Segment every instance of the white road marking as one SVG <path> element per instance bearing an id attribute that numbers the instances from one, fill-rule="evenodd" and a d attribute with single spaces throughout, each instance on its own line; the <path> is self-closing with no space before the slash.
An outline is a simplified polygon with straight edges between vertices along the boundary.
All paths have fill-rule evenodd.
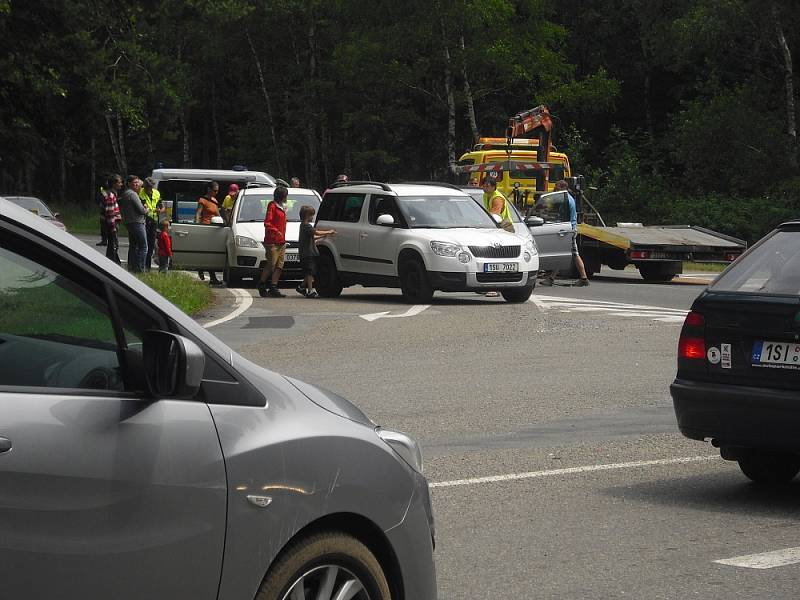
<path id="1" fill-rule="evenodd" d="M 531 296 L 530 301 L 537 305 L 540 309 L 547 310 L 555 309 L 564 312 L 601 312 L 610 316 L 629 317 L 642 317 L 657 321 L 671 323 L 682 323 L 688 311 L 681 309 L 643 305 L 575 298 L 569 298 L 549 296 Z"/>
<path id="2" fill-rule="evenodd" d="M 237 317 L 249 309 L 253 302 L 253 296 L 247 291 L 242 289 L 232 288 L 227 288 L 236 298 L 236 307 L 232 312 L 225 316 L 216 320 L 203 324 L 203 327 L 207 329 L 229 321 Z"/>
<path id="3" fill-rule="evenodd" d="M 756 554 L 744 555 L 727 559 L 723 559 L 712 561 L 715 563 L 732 566 L 756 569 L 766 569 L 800 563 L 800 547 L 793 547 L 784 549 Z"/>
<path id="4" fill-rule="evenodd" d="M 410 317 L 419 314 L 431 306 L 432 305 L 415 305 L 401 314 L 390 314 L 390 311 L 386 311 L 375 313 L 360 315 L 360 317 L 370 322 L 383 318 L 397 318 Z"/>
<path id="5" fill-rule="evenodd" d="M 719 459 L 719 455 L 699 456 L 618 463 L 585 466 L 528 472 L 454 480 L 430 483 L 431 488 L 462 486 L 512 481 L 545 477 L 587 473 L 602 471 L 638 468 L 702 462 Z"/>

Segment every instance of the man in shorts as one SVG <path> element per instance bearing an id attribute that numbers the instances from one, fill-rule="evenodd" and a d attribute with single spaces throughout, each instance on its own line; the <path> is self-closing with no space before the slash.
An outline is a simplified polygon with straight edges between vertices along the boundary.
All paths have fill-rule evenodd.
<path id="1" fill-rule="evenodd" d="M 265 231 L 264 246 L 266 254 L 264 264 L 258 285 L 258 292 L 261 297 L 286 297 L 277 287 L 284 265 L 286 244 L 285 236 L 286 230 L 286 203 L 289 191 L 283 186 L 277 186 L 274 191 L 273 200 L 268 205 L 264 222 Z"/>

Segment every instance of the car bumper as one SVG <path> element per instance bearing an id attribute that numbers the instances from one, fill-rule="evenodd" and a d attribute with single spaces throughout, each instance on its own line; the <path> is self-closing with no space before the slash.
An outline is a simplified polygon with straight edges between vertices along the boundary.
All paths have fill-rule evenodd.
<path id="1" fill-rule="evenodd" d="M 778 449 L 800 451 L 800 439 L 797 434 L 800 427 L 800 402 L 796 391 L 717 384 L 676 379 L 670 387 L 675 412 L 679 428 L 682 434 L 692 439 L 703 440 L 709 438 L 715 439 L 722 446 L 736 446 Z"/>
<path id="2" fill-rule="evenodd" d="M 428 484 L 423 476 L 417 474 L 415 490 L 408 510 L 402 522 L 385 533 L 395 553 L 400 570 L 404 591 L 404 597 L 409 600 L 437 600 L 436 570 L 433 555 L 435 536 Z"/>
<path id="3" fill-rule="evenodd" d="M 523 271 L 515 273 L 486 273 L 464 272 L 429 272 L 429 280 L 434 289 L 446 292 L 492 290 L 531 286 L 535 284 L 537 271 Z"/>

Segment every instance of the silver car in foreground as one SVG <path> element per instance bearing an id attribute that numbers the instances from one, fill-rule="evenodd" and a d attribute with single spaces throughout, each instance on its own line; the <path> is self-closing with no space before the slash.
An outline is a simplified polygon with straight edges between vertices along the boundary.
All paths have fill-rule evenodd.
<path id="1" fill-rule="evenodd" d="M 423 600 L 436 598 L 433 517 L 419 446 L 405 434 L 378 428 L 359 409 L 335 394 L 267 370 L 245 360 L 140 281 L 70 235 L 5 200 L 0 200 L 0 598 L 119 599 L 147 598 L 260 600 L 315 599 Z"/>

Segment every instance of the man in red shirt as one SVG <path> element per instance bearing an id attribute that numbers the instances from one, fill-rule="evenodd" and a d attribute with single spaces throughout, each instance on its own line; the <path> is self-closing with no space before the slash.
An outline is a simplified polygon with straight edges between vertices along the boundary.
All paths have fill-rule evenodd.
<path id="1" fill-rule="evenodd" d="M 268 205 L 264 223 L 265 231 L 264 246 L 266 253 L 265 261 L 258 285 L 258 289 L 260 297 L 286 297 L 277 287 L 283 267 L 285 258 L 286 206 L 288 191 L 285 186 L 276 186 L 274 193 L 274 199 Z M 266 285 L 269 278 L 269 286 Z"/>

